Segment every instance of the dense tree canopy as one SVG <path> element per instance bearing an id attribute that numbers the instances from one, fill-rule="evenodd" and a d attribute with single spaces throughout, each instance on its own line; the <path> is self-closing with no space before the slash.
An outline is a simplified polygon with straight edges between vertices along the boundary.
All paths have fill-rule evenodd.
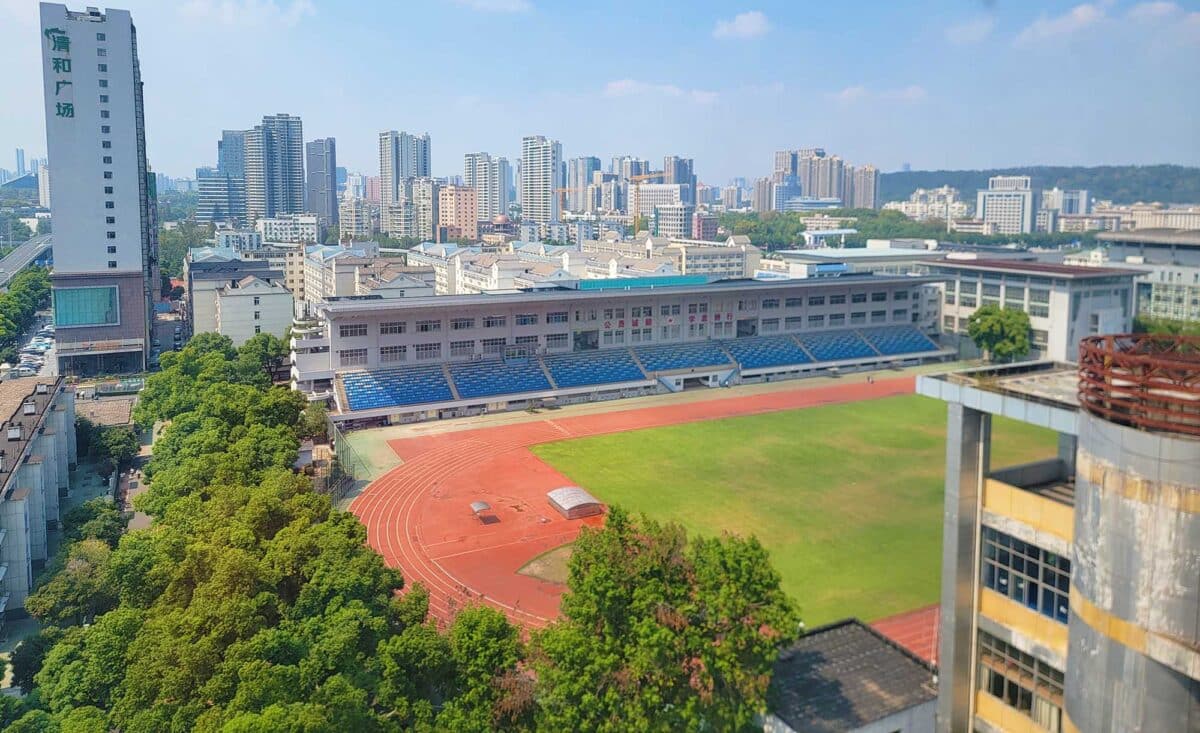
<path id="1" fill-rule="evenodd" d="M 1134 318 L 1134 332 L 1170 335 L 1180 335 L 1196 337 L 1200 337 L 1200 321 L 1168 319 L 1140 315 Z"/>
<path id="2" fill-rule="evenodd" d="M 19 342 L 34 324 L 37 311 L 48 306 L 50 297 L 50 284 L 48 270 L 38 267 L 29 267 L 15 275 L 9 282 L 7 291 L 0 293 L 0 361 L 12 362 L 16 360 L 16 350 L 20 346 Z"/>
<path id="3" fill-rule="evenodd" d="M 161 272 L 166 275 L 178 278 L 183 276 L 183 265 L 188 249 L 206 246 L 213 235 L 212 228 L 208 225 L 182 219 L 172 229 L 159 228 L 159 259 Z"/>
<path id="4" fill-rule="evenodd" d="M 1001 308 L 995 305 L 984 305 L 975 311 L 968 319 L 968 335 L 989 361 L 1006 362 L 1025 356 L 1030 350 L 1030 322 L 1028 314 L 1023 310 L 1008 308 Z"/>
<path id="5" fill-rule="evenodd" d="M 73 514 L 69 541 L 30 601 L 30 609 L 50 626 L 17 649 L 14 673 L 34 691 L 19 707 L 0 708 L 17 730 L 156 732 L 495 730 L 737 729 L 761 709 L 775 650 L 795 634 L 796 617 L 762 548 L 754 539 L 688 539 L 680 528 L 635 521 L 615 508 L 605 529 L 586 532 L 577 544 L 562 621 L 536 637 L 532 652 L 503 614 L 487 606 L 468 606 L 443 629 L 428 618 L 428 596 L 420 586 L 399 594 L 404 579 L 365 544 L 365 529 L 354 516 L 336 509 L 291 467 L 306 420 L 303 398 L 265 382 L 263 344 L 232 349 L 227 339 L 205 334 L 164 359 L 164 371 L 149 378 L 138 416 L 143 422 L 168 421 L 146 469 L 150 490 L 136 501 L 154 520 L 149 529 L 114 534 L 110 514 L 97 505 Z"/>

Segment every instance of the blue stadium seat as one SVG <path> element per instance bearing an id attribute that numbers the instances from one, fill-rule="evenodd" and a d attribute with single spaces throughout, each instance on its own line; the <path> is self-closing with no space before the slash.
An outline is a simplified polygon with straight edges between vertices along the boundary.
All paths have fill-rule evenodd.
<path id="1" fill-rule="evenodd" d="M 730 358 L 713 342 L 701 342 L 654 346 L 644 346 L 634 347 L 635 352 L 648 372 L 654 372 L 711 367 L 717 367 L 730 364 Z"/>
<path id="2" fill-rule="evenodd" d="M 788 336 L 766 336 L 734 339 L 720 343 L 731 354 L 743 369 L 750 369 L 776 366 L 797 365 L 811 363 L 812 359 Z"/>
<path id="3" fill-rule="evenodd" d="M 341 376 L 350 410 L 361 410 L 453 400 L 453 396 L 440 364 L 382 370 L 345 373 Z"/>
<path id="4" fill-rule="evenodd" d="M 544 361 L 558 387 L 565 388 L 612 383 L 637 381 L 647 379 L 645 375 L 638 366 L 627 349 L 610 349 L 606 350 L 578 352 L 545 356 Z"/>
<path id="5" fill-rule="evenodd" d="M 913 326 L 906 325 L 902 326 L 880 327 L 860 329 L 862 336 L 884 355 L 893 355 L 933 351 L 938 349 L 937 345 Z"/>
<path id="6" fill-rule="evenodd" d="M 819 361 L 838 361 L 843 360 L 865 358 L 878 355 L 855 331 L 844 330 L 840 331 L 805 333 L 797 336 L 806 349 Z"/>
<path id="7" fill-rule="evenodd" d="M 450 365 L 451 376 L 462 398 L 473 398 L 497 395 L 505 395 L 548 390 L 552 387 L 535 359 L 526 359 L 507 361 L 499 359 L 491 359 L 485 361 L 454 363 Z"/>

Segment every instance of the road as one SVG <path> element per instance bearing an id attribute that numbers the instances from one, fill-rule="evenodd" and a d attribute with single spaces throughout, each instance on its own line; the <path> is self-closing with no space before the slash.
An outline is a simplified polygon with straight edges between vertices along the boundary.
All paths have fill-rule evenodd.
<path id="1" fill-rule="evenodd" d="M 0 288 L 6 287 L 10 279 L 26 267 L 38 257 L 47 249 L 51 247 L 52 234 L 37 235 L 19 246 L 2 259 L 0 259 Z"/>

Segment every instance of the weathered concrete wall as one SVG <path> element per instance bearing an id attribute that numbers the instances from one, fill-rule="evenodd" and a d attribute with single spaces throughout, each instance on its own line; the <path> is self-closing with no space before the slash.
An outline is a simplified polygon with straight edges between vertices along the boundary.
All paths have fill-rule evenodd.
<path id="1" fill-rule="evenodd" d="M 1071 610 L 1066 688 L 1066 712 L 1079 730 L 1166 731 L 1200 731 L 1200 569 L 1200 441 L 1128 428 L 1085 414 L 1081 416 L 1077 464 Z"/>

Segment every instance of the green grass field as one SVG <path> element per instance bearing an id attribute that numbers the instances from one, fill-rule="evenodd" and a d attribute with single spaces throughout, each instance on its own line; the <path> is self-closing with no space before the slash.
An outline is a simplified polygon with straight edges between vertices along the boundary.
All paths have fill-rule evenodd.
<path id="1" fill-rule="evenodd" d="M 661 521 L 675 521 L 694 533 L 756 535 L 768 549 L 786 590 L 797 602 L 809 628 L 852 615 L 868 621 L 937 602 L 940 580 L 946 404 L 917 395 L 702 422 L 536 445 L 533 452 L 604 501 Z M 993 466 L 1005 466 L 1055 455 L 1056 443 L 1053 432 L 997 418 L 993 423 Z"/>

